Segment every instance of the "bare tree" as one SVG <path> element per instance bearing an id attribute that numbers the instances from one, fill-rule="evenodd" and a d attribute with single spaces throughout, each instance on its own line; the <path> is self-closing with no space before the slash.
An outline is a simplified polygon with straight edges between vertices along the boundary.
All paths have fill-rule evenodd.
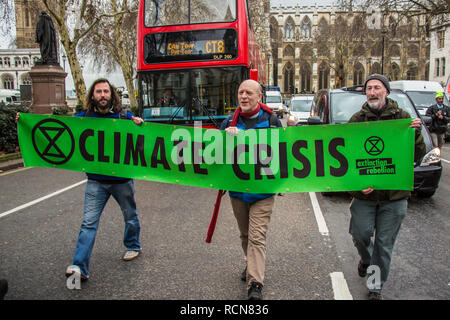
<path id="1" fill-rule="evenodd" d="M 94 23 L 98 16 L 103 16 L 100 23 L 80 42 L 79 48 L 81 53 L 92 58 L 94 66 L 99 69 L 104 68 L 107 73 L 116 70 L 118 65 L 121 70 L 130 98 L 130 103 L 132 107 L 137 107 L 137 101 L 134 94 L 135 90 L 133 80 L 135 76 L 136 64 L 136 45 L 137 41 L 136 36 L 138 1 L 136 0 L 129 1 L 125 0 L 122 1 L 112 0 L 107 3 L 105 1 L 97 0 L 90 3 L 88 13 L 85 18 L 88 25 Z"/>
<path id="2" fill-rule="evenodd" d="M 91 1 L 85 0 L 42 0 L 59 33 L 60 39 L 66 53 L 71 70 L 72 77 L 77 95 L 77 104 L 83 105 L 86 95 L 86 87 L 77 53 L 77 46 L 82 38 L 86 36 L 90 32 L 101 22 L 103 18 L 112 17 L 118 14 L 102 14 L 95 17 L 89 24 L 86 22 L 92 8 Z"/>

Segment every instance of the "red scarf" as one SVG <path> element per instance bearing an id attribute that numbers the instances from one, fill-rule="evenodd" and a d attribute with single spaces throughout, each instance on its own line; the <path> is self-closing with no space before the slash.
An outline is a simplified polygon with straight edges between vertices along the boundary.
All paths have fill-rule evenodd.
<path id="1" fill-rule="evenodd" d="M 240 106 L 238 106 L 233 115 L 232 121 L 230 125 L 231 126 L 236 126 L 237 122 L 239 116 L 246 117 L 251 117 L 260 112 L 260 109 L 262 109 L 268 113 L 272 115 L 273 111 L 271 108 L 264 104 L 260 102 L 258 102 L 258 104 L 256 108 L 254 110 L 247 113 L 243 112 Z"/>

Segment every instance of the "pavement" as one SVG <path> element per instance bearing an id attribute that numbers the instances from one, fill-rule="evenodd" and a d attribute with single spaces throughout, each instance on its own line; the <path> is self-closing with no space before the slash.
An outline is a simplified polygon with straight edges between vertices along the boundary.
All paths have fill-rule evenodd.
<path id="1" fill-rule="evenodd" d="M 0 173 L 10 170 L 25 166 L 24 165 L 22 157 L 18 159 L 14 159 L 0 162 Z"/>

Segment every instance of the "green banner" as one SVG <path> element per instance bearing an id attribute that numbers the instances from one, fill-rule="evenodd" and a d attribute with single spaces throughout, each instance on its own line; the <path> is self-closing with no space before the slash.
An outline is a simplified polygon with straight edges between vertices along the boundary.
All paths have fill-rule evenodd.
<path id="1" fill-rule="evenodd" d="M 414 129 L 409 128 L 411 119 L 333 125 L 321 125 L 240 131 L 237 136 L 231 136 L 220 130 L 160 124 L 146 122 L 139 126 L 128 120 L 88 118 L 25 114 L 21 114 L 18 124 L 19 140 L 25 166 L 50 167 L 84 172 L 208 188 L 255 193 L 273 193 L 362 190 L 372 185 L 374 189 L 413 190 Z"/>

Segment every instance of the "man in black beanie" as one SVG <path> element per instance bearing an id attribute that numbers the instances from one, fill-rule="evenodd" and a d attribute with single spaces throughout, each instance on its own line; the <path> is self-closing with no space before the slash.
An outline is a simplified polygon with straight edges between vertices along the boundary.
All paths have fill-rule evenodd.
<path id="1" fill-rule="evenodd" d="M 360 256 L 358 267 L 358 276 L 365 277 L 370 273 L 366 283 L 369 290 L 369 300 L 382 300 L 381 290 L 388 277 L 393 247 L 407 209 L 407 200 L 410 195 L 410 190 L 376 190 L 371 186 L 364 190 L 351 192 L 353 199 L 350 207 L 351 215 L 350 227 L 349 231 Z M 390 90 L 389 81 L 385 76 L 378 74 L 369 75 L 364 84 L 364 88 L 367 100 L 359 111 L 350 118 L 349 122 L 355 122 L 378 121 L 411 118 L 407 112 L 399 108 L 396 102 L 388 97 Z M 412 120 L 410 127 L 416 128 L 414 161 L 418 161 L 425 155 L 426 151 L 422 136 L 420 132 L 421 120 L 417 118 Z M 373 243 L 371 239 L 375 231 L 375 238 Z"/>

